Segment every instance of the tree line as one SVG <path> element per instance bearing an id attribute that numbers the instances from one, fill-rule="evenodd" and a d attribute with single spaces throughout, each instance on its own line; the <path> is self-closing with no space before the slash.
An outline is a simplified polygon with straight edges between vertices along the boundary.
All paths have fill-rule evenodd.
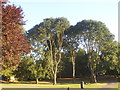
<path id="1" fill-rule="evenodd" d="M 14 75 L 20 80 L 36 80 L 36 83 L 38 83 L 38 80 L 45 79 L 53 79 L 53 84 L 57 84 L 57 78 L 64 77 L 71 77 L 75 79 L 76 77 L 85 76 L 91 76 L 91 80 L 92 84 L 97 82 L 96 75 L 103 74 L 107 74 L 109 75 L 114 73 L 115 75 L 119 75 L 120 73 L 119 67 L 120 68 L 119 62 L 120 64 L 119 58 L 120 52 L 119 47 L 120 49 L 120 44 L 116 40 L 115 42 L 114 36 L 109 30 L 103 22 L 95 20 L 83 20 L 79 22 L 78 21 L 76 25 L 70 25 L 70 23 L 67 19 L 67 18 L 62 17 L 54 18 L 47 18 L 43 20 L 40 24 L 36 24 L 34 27 L 29 30 L 25 32 L 23 28 L 23 20 L 22 11 L 20 7 L 18 9 L 17 7 L 13 5 L 9 5 L 7 6 L 3 5 L 3 17 L 2 22 L 3 20 L 2 27 L 3 41 L 4 43 L 2 47 L 3 56 L 2 59 L 3 59 L 2 64 L 3 68 L 2 69 L 2 75 L 8 77 L 12 75 Z M 17 13 L 13 14 L 16 10 Z M 10 69 L 10 68 L 14 68 L 15 69 Z"/>

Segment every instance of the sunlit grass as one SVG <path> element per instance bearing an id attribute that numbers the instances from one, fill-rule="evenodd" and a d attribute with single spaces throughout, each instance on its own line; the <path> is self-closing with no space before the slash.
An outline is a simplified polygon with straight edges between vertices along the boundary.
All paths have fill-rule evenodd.
<path id="1" fill-rule="evenodd" d="M 120 83 L 118 83 L 118 85 L 114 88 L 119 88 L 120 90 Z"/>
<path id="2" fill-rule="evenodd" d="M 19 87 L 20 86 L 33 87 L 48 88 L 69 88 L 67 87 L 72 88 L 80 88 L 80 84 L 61 84 L 63 85 L 59 84 L 55 85 L 49 84 L 43 85 L 45 84 L 37 84 L 39 85 L 35 84 L 2 84 L 3 89 L 4 88 L 8 88 L 6 87 L 7 85 L 14 86 L 18 86 Z M 83 87 L 88 88 L 98 88 L 104 85 L 106 85 L 106 83 L 102 83 L 104 84 L 85 84 L 85 86 Z"/>
<path id="3" fill-rule="evenodd" d="M 107 83 L 97 83 L 95 84 L 91 84 L 85 85 L 85 88 L 97 88 L 101 87 L 105 85 L 107 85 Z"/>
<path id="4" fill-rule="evenodd" d="M 99 80 L 98 79 L 99 82 L 95 84 L 90 84 L 90 79 L 88 78 L 76 78 L 73 82 L 73 79 L 71 78 L 61 78 L 57 80 L 57 85 L 53 85 L 52 82 L 52 80 L 44 81 L 39 81 L 39 84 L 34 84 L 37 82 L 33 81 L 20 81 L 8 83 L 9 82 L 4 82 L 0 84 L 0 86 L 1 84 L 3 88 L 17 88 L 21 87 L 19 88 L 24 87 L 22 88 L 27 87 L 25 88 L 29 87 L 33 87 L 46 88 L 69 88 L 67 87 L 72 88 L 80 88 L 81 86 L 80 85 L 81 81 L 84 81 L 85 83 L 84 88 L 98 88 L 108 84 L 110 82 L 117 82 L 117 79 L 116 78 L 112 78 L 107 77 L 103 78 L 98 78 Z M 118 85 L 114 87 L 114 88 L 118 88 L 118 86 L 120 87 L 120 82 L 119 85 Z M 11 87 L 8 87 L 9 86 Z"/>

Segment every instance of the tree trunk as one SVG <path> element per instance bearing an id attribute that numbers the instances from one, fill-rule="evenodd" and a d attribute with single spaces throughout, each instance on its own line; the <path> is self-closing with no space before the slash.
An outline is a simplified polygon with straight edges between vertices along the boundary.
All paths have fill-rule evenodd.
<path id="1" fill-rule="evenodd" d="M 56 73 L 55 72 L 53 79 L 53 85 L 56 85 L 57 80 L 56 76 L 57 77 Z"/>
<path id="2" fill-rule="evenodd" d="M 73 80 L 75 77 L 75 62 L 74 57 L 72 57 L 72 61 L 73 69 Z"/>
<path id="3" fill-rule="evenodd" d="M 38 84 L 38 78 L 36 78 L 36 84 Z"/>
<path id="4" fill-rule="evenodd" d="M 75 81 L 75 58 L 73 54 L 72 59 L 72 63 L 73 73 L 72 71 L 73 77 L 73 84 Z"/>
<path id="5" fill-rule="evenodd" d="M 91 82 L 93 83 L 97 83 L 96 76 L 94 73 L 91 75 Z"/>
<path id="6" fill-rule="evenodd" d="M 73 63 L 73 78 L 75 78 L 75 63 Z"/>
<path id="7" fill-rule="evenodd" d="M 97 83 L 96 76 L 94 71 L 94 67 L 91 63 L 90 67 L 91 69 L 91 83 Z"/>

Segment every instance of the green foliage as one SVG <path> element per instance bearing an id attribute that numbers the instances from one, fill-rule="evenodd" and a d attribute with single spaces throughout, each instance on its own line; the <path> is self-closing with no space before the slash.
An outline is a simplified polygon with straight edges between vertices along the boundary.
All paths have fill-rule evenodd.
<path id="1" fill-rule="evenodd" d="M 45 54 L 46 58 L 44 59 L 47 59 L 49 62 L 51 74 L 52 74 L 54 79 L 54 83 L 56 84 L 56 77 L 59 70 L 58 69 L 62 56 L 61 58 L 61 53 L 63 46 L 64 32 L 68 27 L 69 29 L 69 23 L 66 18 L 60 17 L 62 18 L 50 18 L 44 19 L 44 21 L 38 25 L 37 25 L 30 30 L 28 32 L 28 36 L 32 42 L 35 49 L 39 47 L 43 47 L 41 54 L 36 52 L 35 53 L 39 55 L 44 56 Z M 40 51 L 39 49 L 38 51 Z"/>
<path id="2" fill-rule="evenodd" d="M 78 37 L 77 38 L 80 44 L 86 52 L 87 53 L 88 61 L 88 67 L 89 67 L 91 72 L 91 76 L 92 82 L 96 82 L 95 71 L 97 67 L 97 64 L 99 64 L 100 60 L 101 49 L 102 51 L 106 43 L 112 42 L 114 39 L 114 35 L 112 35 L 108 29 L 105 25 L 105 24 L 99 21 L 91 20 L 84 20 L 82 21 L 77 23 L 74 27 L 74 33 L 76 33 L 74 37 Z"/>
<path id="3" fill-rule="evenodd" d="M 90 71 L 88 67 L 88 60 L 86 52 L 84 49 L 79 49 L 78 53 L 77 51 L 76 60 L 76 76 L 79 76 L 77 77 L 82 76 L 90 76 Z"/>
<path id="4" fill-rule="evenodd" d="M 47 66 L 46 62 L 41 60 L 42 59 L 36 60 L 35 59 L 33 56 L 27 56 L 23 58 L 19 66 L 18 65 L 18 70 L 14 73 L 16 73 L 16 77 L 17 77 L 23 80 L 33 79 L 37 79 L 36 78 L 40 80 L 44 78 L 48 78 L 48 75 L 46 74 L 48 71 L 49 70 L 45 67 L 47 67 L 46 64 Z"/>
<path id="5" fill-rule="evenodd" d="M 33 79 L 31 73 L 32 72 L 28 70 L 28 68 L 30 65 L 31 62 L 32 64 L 32 59 L 29 57 L 25 57 L 23 58 L 22 59 L 20 65 L 19 65 L 17 70 L 14 72 L 16 75 L 17 78 L 18 76 L 18 79 L 22 80 L 26 80 L 30 78 Z"/>
<path id="6" fill-rule="evenodd" d="M 30 65 L 28 68 L 29 72 L 30 70 L 33 75 L 35 79 L 36 78 L 40 79 L 45 77 L 45 71 L 46 73 L 45 69 L 46 70 L 45 68 L 44 70 L 43 63 L 41 60 L 37 60 L 28 64 Z"/>
<path id="7" fill-rule="evenodd" d="M 87 52 L 92 49 L 97 52 L 98 50 L 99 52 L 100 47 L 101 49 L 104 44 L 105 43 L 111 41 L 113 41 L 114 37 L 114 35 L 112 35 L 108 29 L 105 25 L 105 24 L 99 21 L 91 20 L 84 20 L 80 22 L 75 25 L 75 27 L 74 31 L 76 34 L 77 36 L 78 34 L 79 39 L 83 45 L 84 48 L 87 49 Z"/>
<path id="8" fill-rule="evenodd" d="M 40 24 L 36 25 L 24 34 L 25 32 L 22 25 L 24 24 L 23 17 L 23 13 L 21 7 L 17 7 L 14 5 L 4 5 L 3 3 L 2 8 L 2 43 L 2 59 L 3 61 L 1 62 L 2 66 L 2 70 L 1 75 L 2 75 L 9 78 L 11 76 L 15 73 L 17 78 L 18 77 L 25 80 L 30 79 L 54 78 L 54 84 L 57 77 L 57 73 L 59 76 L 70 77 L 72 74 L 72 66 L 74 71 L 74 73 L 73 78 L 75 75 L 75 71 L 76 69 L 76 74 L 77 76 L 82 75 L 88 75 L 90 72 L 93 76 L 97 73 L 117 72 L 117 74 L 120 74 L 120 59 L 119 61 L 120 55 L 120 43 L 117 43 L 114 39 L 114 35 L 110 33 L 110 32 L 104 23 L 94 20 L 83 20 L 79 22 L 74 26 L 70 26 L 69 22 L 66 18 L 62 17 L 58 18 L 47 18 L 43 20 Z M 23 54 L 27 54 L 32 50 L 31 54 L 27 55 L 23 55 Z M 28 42 L 28 41 L 32 44 L 33 50 Z M 22 59 L 20 59 L 21 57 L 22 55 Z"/>
<path id="9" fill-rule="evenodd" d="M 2 71 L 2 74 L 5 78 L 6 76 L 7 81 L 9 81 L 11 76 L 13 75 L 13 71 L 8 69 L 9 70 L 6 70 Z"/>
<path id="10" fill-rule="evenodd" d="M 87 76 L 91 74 L 94 76 L 98 73 L 104 73 L 110 70 L 114 70 L 118 72 L 119 72 L 119 69 L 120 65 L 118 65 L 119 61 L 117 57 L 120 55 L 118 50 L 117 49 L 117 42 L 114 42 L 114 35 L 112 35 L 108 29 L 105 24 L 99 21 L 91 20 L 84 20 L 80 22 L 79 22 L 74 26 L 70 26 L 69 23 L 66 18 L 48 18 L 43 20 L 40 24 L 36 25 L 31 29 L 27 32 L 27 36 L 30 38 L 30 42 L 31 42 L 34 49 L 32 52 L 33 55 L 27 59 L 26 60 L 28 61 L 23 60 L 23 66 L 19 68 L 21 68 L 27 70 L 26 72 L 30 75 L 25 74 L 27 75 L 24 77 L 35 78 L 40 78 L 38 79 L 44 78 L 47 76 L 50 78 L 65 77 L 72 77 L 72 70 L 73 65 L 75 62 L 75 70 L 76 70 L 75 74 L 77 77 L 86 75 Z M 74 62 L 72 61 L 72 64 L 71 61 L 72 60 L 74 60 Z"/>
<path id="11" fill-rule="evenodd" d="M 69 53 L 64 53 L 62 54 L 62 58 L 61 65 L 62 63 L 61 67 L 62 65 L 61 69 L 63 70 L 59 71 L 58 76 L 58 77 L 65 78 L 71 78 L 72 76 L 72 64 L 70 59 L 71 59 L 69 55 Z"/>
<path id="12" fill-rule="evenodd" d="M 106 44 L 102 50 L 101 53 L 102 53 L 101 56 L 101 60 L 99 66 L 98 64 L 99 70 L 106 72 L 110 70 L 114 70 L 118 72 L 119 74 L 119 65 L 118 52 L 119 52 L 118 49 L 119 45 L 118 47 L 119 44 L 116 42 L 108 42 L 110 43 L 106 43 Z"/>

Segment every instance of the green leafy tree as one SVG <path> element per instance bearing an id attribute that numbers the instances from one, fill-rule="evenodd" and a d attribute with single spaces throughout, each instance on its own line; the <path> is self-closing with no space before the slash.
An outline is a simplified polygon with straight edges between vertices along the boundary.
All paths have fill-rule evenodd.
<path id="1" fill-rule="evenodd" d="M 61 60 L 62 65 L 62 69 L 58 74 L 59 77 L 64 78 L 72 78 L 73 74 L 72 76 L 72 64 L 70 58 L 71 60 L 70 55 L 70 54 L 66 52 L 65 54 L 65 51 L 62 55 L 62 62 Z"/>
<path id="2" fill-rule="evenodd" d="M 118 56 L 119 58 L 118 54 L 119 50 L 118 51 L 119 44 L 115 41 L 113 42 L 109 43 L 111 42 L 107 43 L 106 42 L 106 46 L 105 44 L 104 47 L 101 52 L 102 53 L 101 56 L 101 60 L 99 65 L 97 66 L 99 67 L 98 70 L 99 70 L 103 73 L 106 73 L 112 70 L 119 72 L 118 66 L 119 68 L 119 63 Z"/>
<path id="3" fill-rule="evenodd" d="M 119 65 L 120 61 L 120 42 L 118 42 L 118 51 L 117 55 L 118 57 L 118 61 L 117 70 L 120 75 L 120 63 Z"/>
<path id="4" fill-rule="evenodd" d="M 85 50 L 80 48 L 76 54 L 76 75 L 77 77 L 82 76 L 89 76 L 90 75 L 90 71 L 87 65 L 88 65 L 88 60 L 87 55 Z"/>
<path id="5" fill-rule="evenodd" d="M 33 60 L 30 56 L 28 57 L 29 56 L 24 56 L 24 58 L 21 58 L 21 62 L 18 67 L 17 70 L 14 71 L 14 73 L 18 79 L 19 80 L 23 80 L 34 79 L 30 70 L 28 70 L 29 66 L 31 66 L 32 62 L 33 64 Z"/>
<path id="6" fill-rule="evenodd" d="M 79 22 L 75 25 L 74 32 L 75 32 L 77 37 L 78 37 L 80 44 L 86 52 L 88 57 L 88 67 L 90 68 L 91 74 L 91 81 L 92 83 L 96 83 L 97 82 L 96 77 L 95 68 L 96 70 L 96 64 L 99 63 L 99 56 L 101 53 L 102 47 L 104 47 L 104 44 L 107 42 L 112 42 L 114 38 L 114 36 L 113 36 L 105 25 L 105 24 L 99 21 L 91 20 L 84 20 L 80 22 Z"/>
<path id="7" fill-rule="evenodd" d="M 41 59 L 37 60 L 36 59 L 33 55 L 28 56 L 24 57 L 18 68 L 19 69 L 15 71 L 17 72 L 15 72 L 17 77 L 23 80 L 32 79 L 30 80 L 35 79 L 36 80 L 36 84 L 38 84 L 38 80 L 40 80 L 44 78 L 47 78 L 48 77 L 47 73 L 48 71 L 47 66 L 47 62 L 46 61 Z"/>
<path id="8" fill-rule="evenodd" d="M 46 18 L 48 19 L 44 19 L 44 21 L 38 25 L 37 25 L 30 30 L 28 32 L 28 36 L 31 36 L 29 37 L 35 41 L 33 42 L 41 42 L 44 47 L 44 49 L 45 51 L 43 52 L 47 52 L 48 56 L 47 54 L 47 59 L 48 59 L 50 64 L 52 76 L 53 76 L 53 84 L 56 84 L 56 80 L 58 71 L 59 64 L 61 60 L 62 48 L 63 46 L 64 32 L 68 27 L 69 29 L 69 23 L 66 18 Z"/>
<path id="9" fill-rule="evenodd" d="M 75 78 L 76 68 L 75 70 L 76 64 L 76 59 L 75 59 L 76 57 L 76 53 L 78 49 L 79 44 L 78 43 L 77 41 L 78 39 L 74 37 L 73 33 L 74 34 L 73 30 L 74 32 L 73 27 L 72 25 L 70 28 L 65 31 L 65 37 L 66 35 L 64 42 L 64 50 L 67 51 L 68 54 L 69 52 L 70 60 L 72 63 L 72 70 L 73 80 Z"/>
<path id="10" fill-rule="evenodd" d="M 40 79 L 40 80 L 44 78 L 45 78 L 47 71 L 48 70 L 46 65 L 48 64 L 43 60 L 39 59 L 40 60 L 35 60 L 35 58 L 33 56 L 34 62 L 32 62 L 30 67 L 28 67 L 28 70 L 31 71 L 32 74 L 36 80 L 36 84 L 38 84 L 38 79 Z"/>

